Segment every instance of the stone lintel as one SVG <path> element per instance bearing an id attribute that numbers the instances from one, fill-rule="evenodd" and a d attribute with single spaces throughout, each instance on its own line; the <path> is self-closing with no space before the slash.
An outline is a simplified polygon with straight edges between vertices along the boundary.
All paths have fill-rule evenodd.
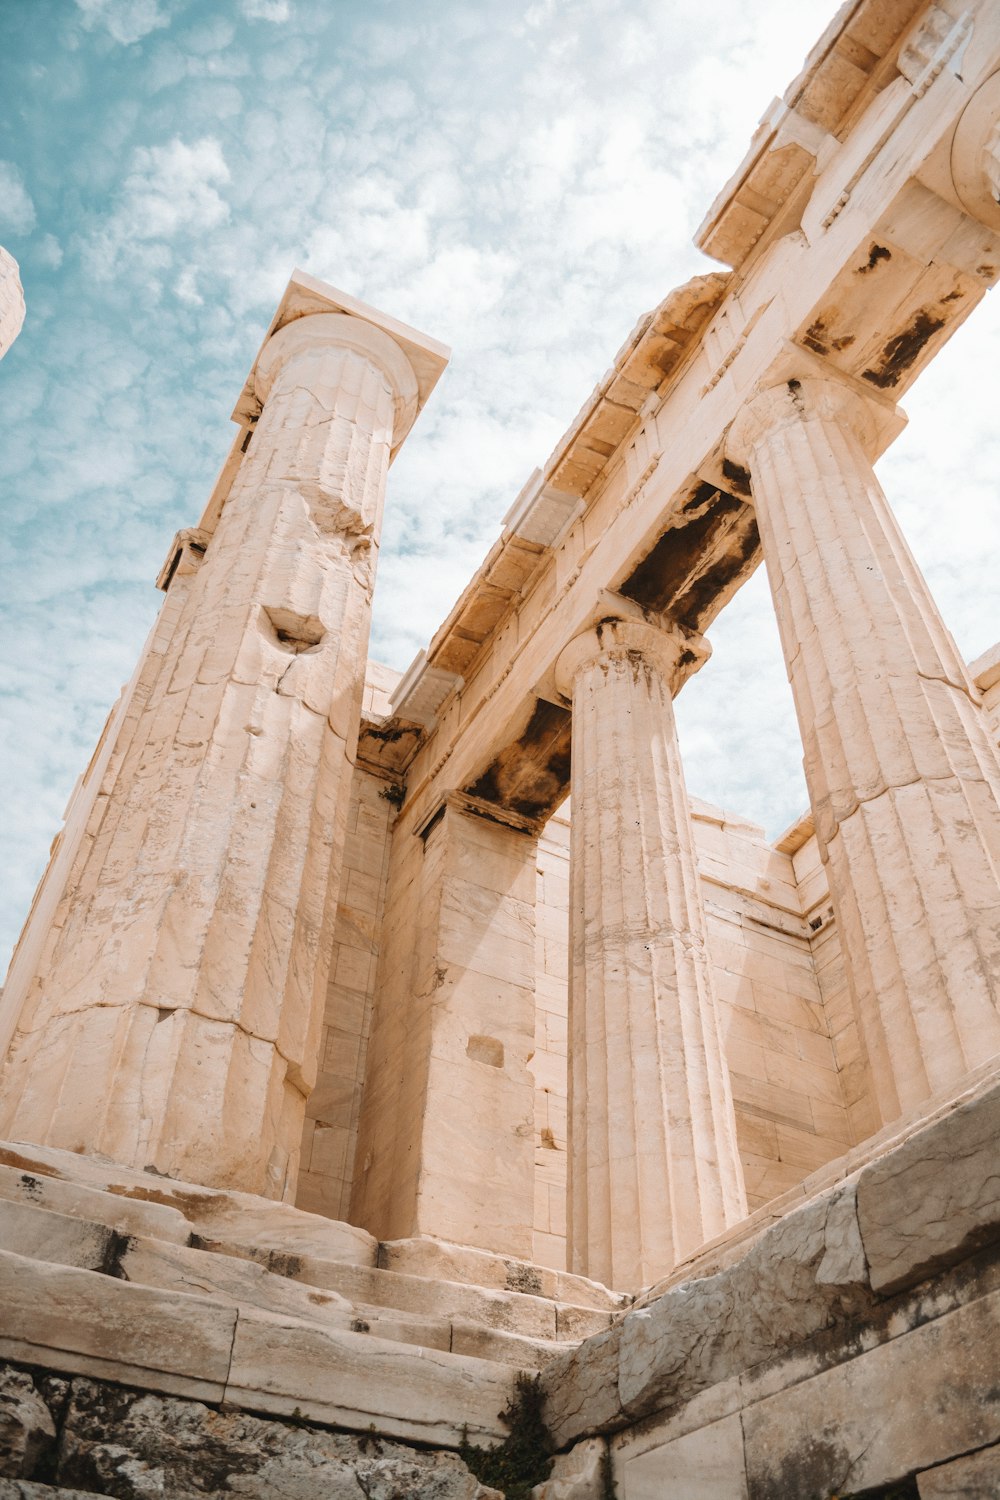
<path id="1" fill-rule="evenodd" d="M 545 818 L 531 818 L 495 802 L 460 791 L 450 791 L 441 795 L 421 820 L 413 827 L 413 833 L 424 840 L 441 819 L 449 808 L 464 815 L 478 817 L 514 830 L 537 835 L 544 825 Z"/>

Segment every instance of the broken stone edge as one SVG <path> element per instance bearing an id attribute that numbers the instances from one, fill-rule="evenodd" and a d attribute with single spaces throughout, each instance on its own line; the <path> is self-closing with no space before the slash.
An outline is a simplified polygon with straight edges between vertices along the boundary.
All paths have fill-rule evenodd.
<path id="1" fill-rule="evenodd" d="M 559 1450 L 584 1437 L 610 1434 L 683 1405 L 704 1391 L 738 1379 L 743 1405 L 861 1353 L 859 1329 L 869 1344 L 886 1342 L 945 1312 L 1000 1278 L 1000 1085 L 994 1076 L 989 1087 L 767 1228 L 736 1261 L 713 1273 L 671 1286 L 664 1295 L 625 1313 L 609 1331 L 598 1333 L 548 1364 L 543 1374 L 548 1427 Z"/>

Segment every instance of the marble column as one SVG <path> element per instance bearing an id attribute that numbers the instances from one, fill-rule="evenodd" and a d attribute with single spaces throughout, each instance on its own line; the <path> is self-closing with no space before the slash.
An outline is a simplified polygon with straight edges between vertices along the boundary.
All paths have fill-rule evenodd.
<path id="1" fill-rule="evenodd" d="M 338 868 L 359 721 L 376 554 L 390 451 L 402 440 L 416 411 L 419 387 L 410 362 L 390 334 L 359 317 L 322 312 L 289 322 L 266 342 L 253 377 L 262 412 L 199 571 L 191 578 L 166 650 L 151 672 L 114 763 L 98 826 L 51 923 L 26 990 L 0 1085 L 0 1135 L 87 1152 L 187 1180 L 287 1197 L 293 1192 L 305 1101 L 312 1084 L 331 951 Z"/>
<path id="2" fill-rule="evenodd" d="M 763 548 L 803 741 L 805 772 L 878 1110 L 884 1123 L 959 1080 L 964 1073 L 1000 1049 L 1000 766 L 986 730 L 977 693 L 895 521 L 868 458 L 876 440 L 873 415 L 866 398 L 839 382 L 813 378 L 784 382 L 755 396 L 730 433 L 729 455 L 749 467 Z"/>
<path id="3" fill-rule="evenodd" d="M 746 1213 L 731 1097 L 712 983 L 687 799 L 671 701 L 681 678 L 708 655 L 703 639 L 634 619 L 606 619 L 567 645 L 556 666 L 556 687 L 572 703 L 571 956 L 569 1051 L 569 1268 L 624 1291 L 649 1285 Z"/>

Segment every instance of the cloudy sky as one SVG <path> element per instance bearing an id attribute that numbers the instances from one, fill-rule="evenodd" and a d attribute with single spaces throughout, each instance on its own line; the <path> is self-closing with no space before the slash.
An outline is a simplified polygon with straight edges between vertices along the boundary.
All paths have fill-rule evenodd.
<path id="1" fill-rule="evenodd" d="M 438 624 L 498 532 L 500 519 L 532 468 L 543 461 L 639 315 L 708 263 L 689 243 L 705 209 L 740 160 L 759 115 L 792 78 L 835 7 L 824 0 L 364 0 L 0 0 L 0 240 L 20 261 L 29 312 L 23 334 L 0 366 L 0 493 L 3 501 L 0 951 L 14 939 L 68 795 L 159 605 L 152 583 L 174 530 L 195 522 L 232 437 L 228 414 L 291 268 L 297 264 L 451 344 L 454 361 L 392 472 L 376 609 L 374 655 L 403 669 Z M 1000 636 L 995 350 L 999 299 L 962 331 L 906 401 L 912 423 L 880 469 L 964 654 L 975 657 Z M 804 806 L 798 739 L 761 573 L 712 629 L 716 655 L 677 704 L 690 788 L 698 794 L 754 816 L 776 835 Z"/>

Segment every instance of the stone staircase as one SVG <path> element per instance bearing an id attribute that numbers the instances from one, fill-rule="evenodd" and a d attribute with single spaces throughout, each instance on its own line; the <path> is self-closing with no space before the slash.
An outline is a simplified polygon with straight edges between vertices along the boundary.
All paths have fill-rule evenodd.
<path id="1" fill-rule="evenodd" d="M 629 1300 L 585 1279 L 484 1252 L 424 1239 L 379 1243 L 364 1231 L 258 1197 L 186 1184 L 54 1149 L 7 1143 L 0 1153 L 0 1357 L 52 1372 L 88 1375 L 151 1391 L 445 1446 L 457 1445 L 464 1428 L 474 1442 L 502 1436 L 498 1414 L 508 1403 L 516 1371 L 535 1371 L 590 1334 L 605 1330 Z"/>

